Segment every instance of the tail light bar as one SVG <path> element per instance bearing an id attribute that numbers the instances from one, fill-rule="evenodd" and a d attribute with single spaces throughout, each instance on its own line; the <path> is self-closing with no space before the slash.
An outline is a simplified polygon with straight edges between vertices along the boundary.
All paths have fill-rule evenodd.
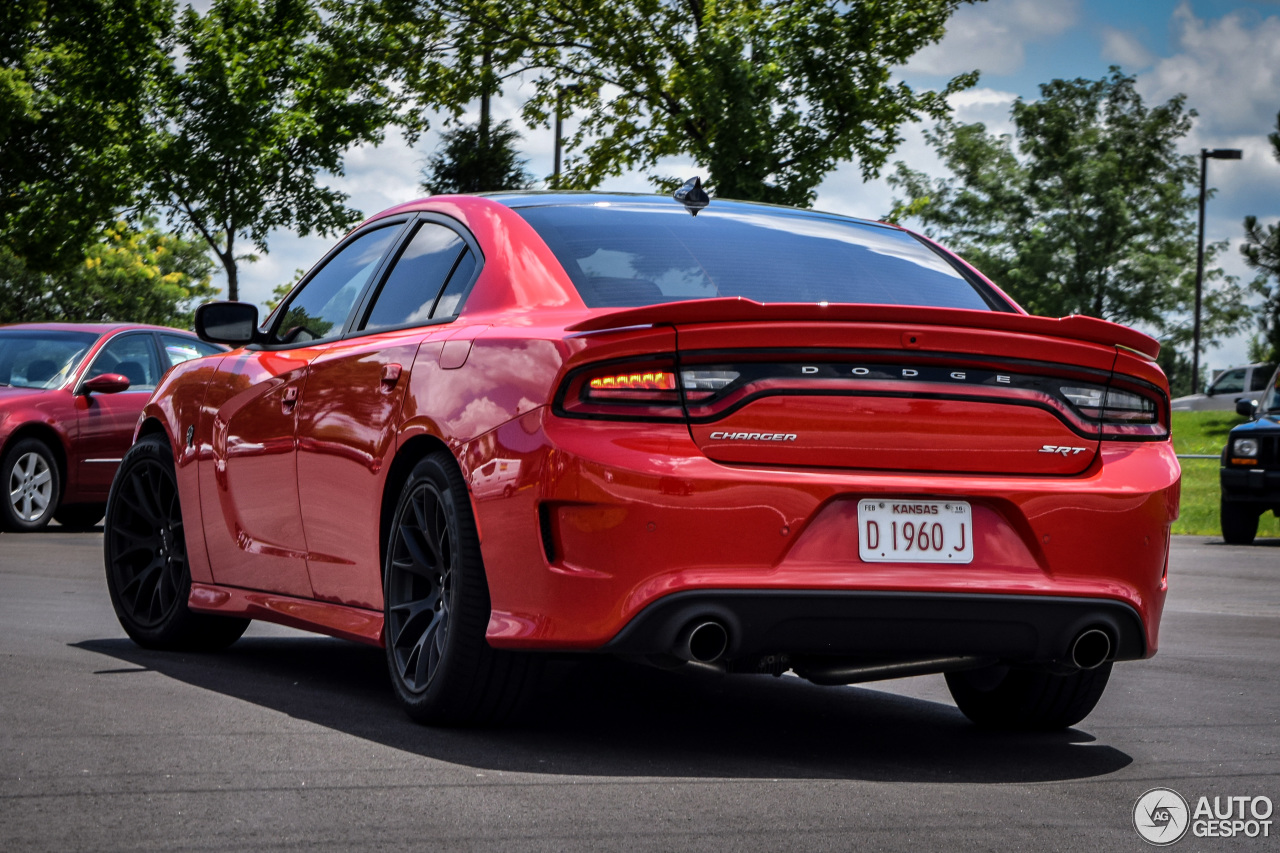
<path id="1" fill-rule="evenodd" d="M 1130 377 L 1097 373 L 1096 379 L 1059 377 L 993 369 L 942 365 L 837 362 L 803 363 L 765 361 L 679 364 L 674 355 L 592 365 L 573 371 L 556 397 L 556 412 L 572 416 L 610 419 L 709 422 L 719 419 L 761 395 L 782 393 L 875 395 L 1006 399 L 1011 403 L 1029 404 L 1050 410 L 1084 437 L 1127 440 L 1161 440 L 1169 435 L 1169 398 L 1158 387 Z"/>

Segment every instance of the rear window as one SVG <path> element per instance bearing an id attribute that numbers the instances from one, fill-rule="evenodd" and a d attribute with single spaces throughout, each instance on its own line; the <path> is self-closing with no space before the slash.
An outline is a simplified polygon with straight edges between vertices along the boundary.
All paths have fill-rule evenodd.
<path id="1" fill-rule="evenodd" d="M 626 307 L 714 297 L 744 297 L 762 303 L 851 303 L 909 305 L 990 310 L 993 304 L 947 260 L 911 235 L 891 228 L 840 219 L 737 206 L 710 207 L 693 218 L 682 207 L 604 202 L 586 205 L 554 205 L 516 208 L 551 248 L 589 307 Z"/>

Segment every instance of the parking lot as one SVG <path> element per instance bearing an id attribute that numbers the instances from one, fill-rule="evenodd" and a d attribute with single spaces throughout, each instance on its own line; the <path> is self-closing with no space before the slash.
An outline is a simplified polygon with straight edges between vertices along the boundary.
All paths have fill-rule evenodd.
<path id="1" fill-rule="evenodd" d="M 1280 539 L 1237 548 L 1201 536 L 1175 539 L 1161 651 L 1153 661 L 1117 665 L 1102 703 L 1080 726 L 1062 734 L 1008 736 L 978 731 L 954 709 L 940 675 L 845 688 L 818 688 L 793 677 L 694 678 L 599 659 L 551 666 L 534 707 L 512 725 L 496 730 L 433 730 L 411 724 L 392 699 L 380 650 L 257 623 L 227 654 L 187 655 L 143 651 L 126 639 L 109 606 L 101 565 L 101 532 L 70 534 L 52 528 L 43 534 L 0 537 L 0 850 L 340 849 L 669 850 L 1147 850 L 1131 824 L 1134 801 L 1151 787 L 1173 787 L 1194 806 L 1200 796 L 1280 796 Z M 1270 838 L 1185 838 L 1175 847 L 1190 850 L 1280 849 L 1278 814 Z"/>

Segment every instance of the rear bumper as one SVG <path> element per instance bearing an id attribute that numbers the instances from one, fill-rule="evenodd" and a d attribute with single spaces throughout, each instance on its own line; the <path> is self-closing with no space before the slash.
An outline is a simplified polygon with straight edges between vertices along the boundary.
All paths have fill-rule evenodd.
<path id="1" fill-rule="evenodd" d="M 1103 614 L 1109 602 L 1125 606 L 1137 622 L 1114 622 L 1124 656 L 1154 655 L 1165 596 L 1169 533 L 1178 510 L 1180 471 L 1169 442 L 1106 442 L 1089 470 L 1075 476 L 1011 476 L 890 472 L 825 468 L 776 468 L 715 463 L 702 454 L 683 425 L 558 420 L 536 411 L 481 437 L 460 454 L 465 472 L 496 456 L 508 461 L 509 481 L 472 483 L 492 606 L 487 638 L 495 648 L 598 650 L 627 646 L 626 632 L 648 610 L 685 593 L 762 595 L 765 601 L 807 600 L 809 594 L 833 594 L 841 607 L 819 606 L 814 642 L 831 631 L 834 643 L 861 650 L 877 635 L 896 652 L 905 651 L 925 623 L 939 622 L 935 646 L 977 631 L 988 615 L 999 625 L 990 631 L 1008 639 L 999 655 L 1038 660 L 1075 620 L 1055 615 L 1050 628 L 1035 629 L 1033 617 L 1007 617 L 975 602 L 986 598 L 1088 600 Z M 962 499 L 973 507 L 974 558 L 971 564 L 865 563 L 859 559 L 857 503 L 868 496 Z M 916 605 L 940 594 L 969 616 L 949 620 L 948 609 L 901 610 L 894 629 L 857 627 L 896 594 Z M 800 612 L 763 631 L 766 641 L 809 617 Z M 1127 643 L 1135 630 L 1142 642 Z"/>
<path id="2" fill-rule="evenodd" d="M 712 619 L 726 627 L 729 640 L 724 656 L 731 661 L 776 655 L 887 658 L 970 656 L 1031 663 L 1067 662 L 1073 641 L 1086 630 L 1096 627 L 1109 633 L 1114 661 L 1147 657 L 1145 629 L 1135 608 L 1125 603 L 1102 599 L 1038 596 L 836 591 L 699 590 L 672 594 L 645 607 L 603 650 L 641 656 L 669 654 L 690 625 Z"/>

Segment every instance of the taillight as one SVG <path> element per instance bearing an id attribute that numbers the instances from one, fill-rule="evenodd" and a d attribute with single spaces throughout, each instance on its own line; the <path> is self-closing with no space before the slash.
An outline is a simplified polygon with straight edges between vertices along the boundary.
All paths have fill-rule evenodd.
<path id="1" fill-rule="evenodd" d="M 683 410 L 674 359 L 659 358 L 594 366 L 575 371 L 567 380 L 558 397 L 558 408 L 565 414 L 616 419 L 662 420 L 683 420 Z"/>
<path id="2" fill-rule="evenodd" d="M 1168 436 L 1167 407 L 1159 391 L 1125 387 L 1073 384 L 1060 386 L 1059 392 L 1086 420 L 1099 423 L 1103 437 L 1157 438 Z"/>

